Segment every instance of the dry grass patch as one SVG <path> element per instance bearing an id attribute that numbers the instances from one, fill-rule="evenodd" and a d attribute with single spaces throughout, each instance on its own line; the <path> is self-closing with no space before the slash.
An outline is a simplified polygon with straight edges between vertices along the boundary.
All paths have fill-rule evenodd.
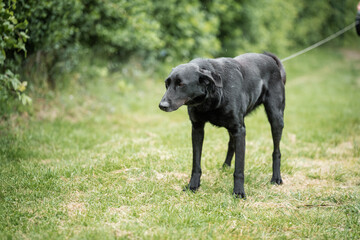
<path id="1" fill-rule="evenodd" d="M 69 217 L 84 216 L 85 216 L 87 212 L 86 203 L 80 198 L 83 198 L 84 194 L 83 192 L 76 191 L 72 193 L 71 193 L 68 199 L 68 202 L 63 204 L 62 207 L 67 213 Z"/>

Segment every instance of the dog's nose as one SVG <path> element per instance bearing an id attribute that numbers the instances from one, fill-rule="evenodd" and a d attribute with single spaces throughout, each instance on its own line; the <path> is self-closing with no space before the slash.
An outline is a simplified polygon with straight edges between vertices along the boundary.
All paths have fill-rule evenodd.
<path id="1" fill-rule="evenodd" d="M 168 111 L 167 110 L 170 106 L 169 102 L 165 101 L 161 101 L 159 105 L 159 108 L 164 111 Z"/>

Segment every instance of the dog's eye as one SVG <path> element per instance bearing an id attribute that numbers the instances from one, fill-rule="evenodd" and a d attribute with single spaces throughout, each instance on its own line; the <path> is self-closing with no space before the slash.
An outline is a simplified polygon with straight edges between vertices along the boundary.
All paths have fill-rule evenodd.
<path id="1" fill-rule="evenodd" d="M 169 81 L 165 81 L 165 86 L 167 90 L 169 86 L 169 84 L 170 86 Z"/>
<path id="2" fill-rule="evenodd" d="M 181 80 L 177 80 L 176 82 L 176 86 L 179 87 L 183 87 L 185 85 Z"/>

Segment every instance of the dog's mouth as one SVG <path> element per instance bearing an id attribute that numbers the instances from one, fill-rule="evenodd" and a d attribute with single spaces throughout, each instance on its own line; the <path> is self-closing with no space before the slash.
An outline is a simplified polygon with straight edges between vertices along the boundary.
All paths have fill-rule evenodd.
<path id="1" fill-rule="evenodd" d="M 159 105 L 160 109 L 166 112 L 171 112 L 176 110 L 181 107 L 181 106 L 186 104 L 186 100 L 181 100 L 174 103 L 173 101 L 172 103 L 168 101 L 161 101 Z"/>
<path id="2" fill-rule="evenodd" d="M 202 94 L 202 95 L 194 97 L 194 98 L 187 97 L 186 99 L 179 99 L 175 101 L 166 100 L 166 99 L 161 101 L 159 105 L 159 108 L 164 111 L 167 112 L 171 112 L 176 110 L 182 106 L 182 105 L 191 106 L 196 106 L 203 103 L 205 100 L 207 95 L 206 94 Z"/>
<path id="3" fill-rule="evenodd" d="M 205 94 L 198 96 L 194 98 L 189 98 L 185 101 L 184 105 L 191 106 L 199 105 L 199 104 L 203 103 L 206 97 L 206 94 Z"/>

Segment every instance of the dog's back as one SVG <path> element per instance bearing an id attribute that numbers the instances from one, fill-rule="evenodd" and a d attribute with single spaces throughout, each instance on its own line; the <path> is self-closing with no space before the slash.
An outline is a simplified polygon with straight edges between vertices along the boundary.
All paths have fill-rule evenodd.
<path id="1" fill-rule="evenodd" d="M 260 75 L 263 75 L 259 72 L 271 72 L 271 67 L 272 69 L 274 67 L 274 63 L 276 63 L 277 68 L 280 72 L 282 82 L 285 84 L 286 80 L 286 73 L 284 68 L 281 62 L 278 58 L 278 57 L 271 53 L 266 52 L 262 54 L 254 53 L 249 53 L 243 54 L 234 58 L 240 65 L 244 70 L 249 70 L 253 73 Z M 255 72 L 258 71 L 257 73 Z"/>

